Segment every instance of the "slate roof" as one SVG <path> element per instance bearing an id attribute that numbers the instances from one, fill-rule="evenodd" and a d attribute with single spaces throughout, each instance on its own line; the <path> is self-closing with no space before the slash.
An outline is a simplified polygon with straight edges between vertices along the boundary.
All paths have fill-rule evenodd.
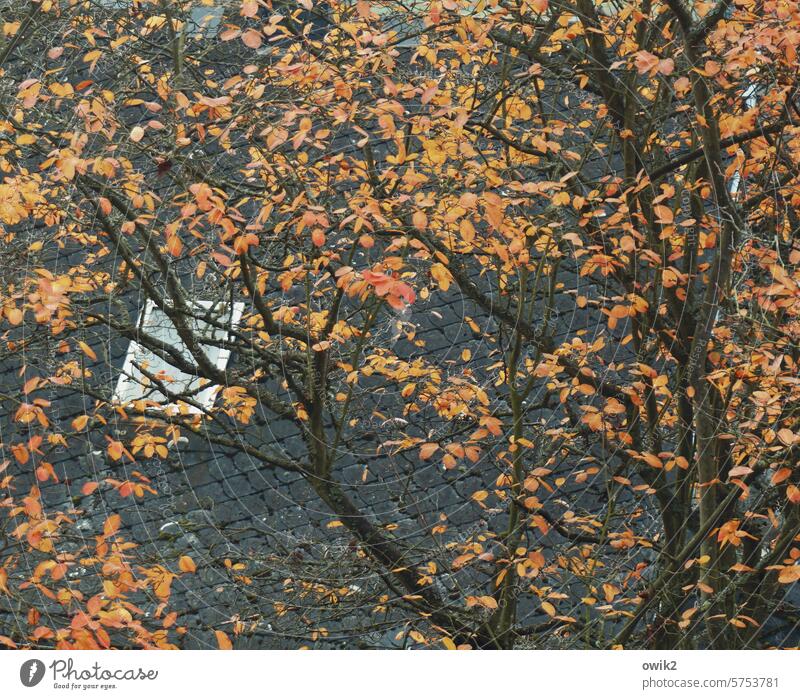
<path id="1" fill-rule="evenodd" d="M 390 614 L 376 621 L 372 606 L 385 590 L 371 567 L 358 557 L 355 543 L 344 528 L 327 526 L 334 518 L 299 474 L 262 468 L 243 452 L 225 449 L 194 436 L 170 449 L 167 458 L 140 459 L 128 466 L 110 462 L 105 451 L 105 428 L 70 441 L 70 449 L 58 447 L 51 459 L 60 482 L 49 481 L 41 486 L 44 505 L 54 510 L 75 507 L 84 512 L 77 528 L 93 535 L 110 513 L 121 512 L 124 535 L 139 544 L 136 558 L 174 568 L 179 555 L 190 554 L 198 566 L 198 574 L 175 580 L 169 608 L 182 612 L 179 623 L 190 629 L 178 642 L 184 648 L 216 647 L 212 629 L 225 627 L 235 614 L 257 623 L 237 640 L 237 647 L 294 647 L 303 643 L 326 647 L 395 647 L 404 643 L 402 624 Z M 412 453 L 374 458 L 376 443 L 396 436 L 391 426 L 377 419 L 366 443 L 349 445 L 352 452 L 339 462 L 336 473 L 357 506 L 377 519 L 397 525 L 391 534 L 411 545 L 446 515 L 450 540 L 461 540 L 487 527 L 500 532 L 506 520 L 503 511 L 485 513 L 470 497 L 475 491 L 490 488 L 499 472 L 490 456 L 471 466 L 445 472 L 438 461 L 422 463 Z M 462 350 L 471 350 L 470 367 L 477 372 L 490 361 L 493 322 L 456 291 L 415 302 L 408 322 L 416 326 L 416 338 L 423 346 L 399 338 L 392 349 L 401 357 L 434 356 L 439 366 L 460 365 Z M 94 375 L 92 383 L 110 396 L 124 359 L 128 341 L 104 338 L 101 331 L 89 341 L 100 360 L 88 364 Z M 113 490 L 102 488 L 87 496 L 80 494 L 83 483 L 110 477 L 124 480 L 135 469 L 148 475 L 158 495 L 123 499 Z M 7 357 L 0 378 L 0 386 L 18 386 L 18 370 L 24 362 L 29 372 L 47 374 L 53 341 L 47 337 L 42 353 Z M 260 436 L 295 458 L 303 453 L 304 444 L 296 424 L 272 420 L 259 426 Z M 57 389 L 50 392 L 55 417 L 65 425 L 93 403 L 79 393 Z M 322 604 L 302 582 L 315 579 L 346 590 L 339 608 Z M 8 445 L 25 436 L 7 408 L 0 411 L 4 459 Z M 591 322 L 588 314 L 578 317 L 566 306 L 562 337 Z M 64 271 L 80 257 L 81 252 L 48 261 L 53 272 Z M 34 477 L 22 467 L 16 475 L 16 492 L 24 492 Z M 521 612 L 521 624 L 541 621 L 540 613 L 528 604 Z M 252 582 L 244 584 L 226 562 L 243 563 Z M 392 416 L 391 398 L 377 396 L 375 406 Z M 447 593 L 458 594 L 448 574 L 439 581 Z M 323 626 L 330 635 L 311 639 L 311 630 Z M 585 484 L 575 488 L 590 500 L 596 497 Z M 361 447 L 370 453 L 367 469 L 358 456 Z M 485 334 L 475 333 L 467 319 L 474 319 Z M 541 416 L 552 422 L 552 409 L 545 409 Z M 281 617 L 276 612 L 276 605 L 291 610 Z M 151 614 L 159 601 L 150 599 Z"/>

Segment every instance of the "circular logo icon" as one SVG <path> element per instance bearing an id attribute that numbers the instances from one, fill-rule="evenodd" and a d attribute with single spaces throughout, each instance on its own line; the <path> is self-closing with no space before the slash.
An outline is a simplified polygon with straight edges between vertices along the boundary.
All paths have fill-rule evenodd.
<path id="1" fill-rule="evenodd" d="M 20 669 L 20 680 L 25 687 L 34 687 L 43 679 L 45 672 L 45 665 L 41 660 L 35 659 L 31 659 L 24 662 Z"/>

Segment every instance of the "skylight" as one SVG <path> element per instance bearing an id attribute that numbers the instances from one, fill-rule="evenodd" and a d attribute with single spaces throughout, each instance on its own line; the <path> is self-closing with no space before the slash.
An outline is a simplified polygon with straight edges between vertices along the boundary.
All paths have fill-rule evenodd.
<path id="1" fill-rule="evenodd" d="M 168 394 L 188 394 L 200 406 L 208 410 L 213 404 L 218 386 L 204 384 L 204 380 L 195 375 L 185 373 L 133 340 L 129 346 L 121 373 L 114 394 L 114 402 L 125 404 L 139 400 L 153 401 L 163 407 L 174 405 L 162 391 L 157 382 L 151 380 L 148 375 L 153 376 L 163 383 Z M 152 300 L 148 300 L 139 319 L 138 328 L 144 333 L 173 348 L 191 364 L 196 365 L 195 360 L 180 338 L 174 324 Z M 245 306 L 241 301 L 232 304 L 207 301 L 196 301 L 197 315 L 209 316 L 209 311 L 215 312 L 212 317 L 218 324 L 230 329 L 236 328 Z M 205 320 L 190 318 L 190 326 L 195 336 L 220 341 L 226 339 L 227 331 L 209 324 Z M 226 367 L 231 350 L 213 345 L 202 344 L 202 348 L 209 362 L 221 370 Z M 201 413 L 199 406 L 183 403 L 189 413 Z"/>

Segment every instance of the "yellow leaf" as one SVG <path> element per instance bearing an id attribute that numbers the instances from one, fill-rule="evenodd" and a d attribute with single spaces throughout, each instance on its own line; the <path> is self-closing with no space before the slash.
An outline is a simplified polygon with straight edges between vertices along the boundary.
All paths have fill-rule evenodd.
<path id="1" fill-rule="evenodd" d="M 556 610 L 554 606 L 550 603 L 544 600 L 541 604 L 542 610 L 547 614 L 552 617 L 556 615 Z"/>
<path id="2" fill-rule="evenodd" d="M 552 204 L 555 206 L 562 206 L 570 204 L 570 196 L 568 192 L 561 191 L 554 195 L 552 199 Z"/>
<path id="3" fill-rule="evenodd" d="M 614 598 L 619 592 L 619 588 L 613 585 L 605 582 L 602 586 L 606 600 L 608 603 L 612 602 Z"/>
<path id="4" fill-rule="evenodd" d="M 476 236 L 476 232 L 474 227 L 472 223 L 467 219 L 463 219 L 459 225 L 459 230 L 462 240 L 466 243 L 471 244 L 474 240 Z"/>
<path id="5" fill-rule="evenodd" d="M 452 277 L 449 271 L 440 263 L 435 263 L 431 268 L 430 273 L 433 279 L 435 280 L 442 291 L 446 291 L 449 289 Z"/>
<path id="6" fill-rule="evenodd" d="M 409 634 L 410 638 L 419 644 L 425 644 L 426 640 L 424 636 L 418 631 L 412 630 Z"/>
<path id="7" fill-rule="evenodd" d="M 89 345 L 82 341 L 78 341 L 78 345 L 87 356 L 94 361 L 97 361 L 97 356 L 95 352 L 89 347 Z"/>
<path id="8" fill-rule="evenodd" d="M 19 309 L 15 307 L 6 308 L 4 312 L 7 319 L 13 325 L 18 325 L 22 322 L 23 318 L 23 312 Z"/>
<path id="9" fill-rule="evenodd" d="M 480 490 L 472 494 L 472 499 L 478 502 L 482 502 L 484 500 L 488 497 L 488 492 L 485 490 Z"/>

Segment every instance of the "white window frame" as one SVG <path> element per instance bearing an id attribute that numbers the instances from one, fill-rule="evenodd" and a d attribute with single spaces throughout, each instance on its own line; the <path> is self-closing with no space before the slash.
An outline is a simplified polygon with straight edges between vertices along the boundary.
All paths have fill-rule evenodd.
<path id="1" fill-rule="evenodd" d="M 187 29 L 188 33 L 196 38 L 204 36 L 209 37 L 216 36 L 220 29 L 222 21 L 224 17 L 225 7 L 221 4 L 212 2 L 207 5 L 200 1 L 191 6 L 187 20 Z"/>
<path id="2" fill-rule="evenodd" d="M 157 403 L 151 407 L 159 410 L 178 406 L 174 403 L 167 403 L 168 397 L 161 392 L 157 386 L 149 384 L 149 380 L 133 364 L 153 364 L 160 367 L 152 373 L 159 374 L 165 365 L 173 370 L 174 374 L 169 375 L 178 393 L 191 392 L 199 388 L 202 378 L 190 375 L 173 366 L 132 339 L 129 345 L 121 372 L 113 396 L 114 404 L 129 404 L 139 400 L 147 400 Z M 163 335 L 176 332 L 172 323 L 151 299 L 147 299 L 139 317 L 137 328 L 165 342 L 169 341 Z M 224 306 L 225 315 L 229 314 L 229 328 L 237 328 L 244 310 L 244 302 L 233 303 L 205 300 L 192 302 L 198 307 L 198 314 L 211 310 L 215 306 Z M 230 349 L 206 345 L 200 345 L 209 361 L 220 370 L 225 370 L 231 354 Z M 213 406 L 219 387 L 210 383 L 193 396 L 195 402 L 207 410 Z M 198 332 L 205 333 L 210 329 L 209 336 L 224 332 L 199 320 Z M 181 402 L 182 409 L 191 414 L 204 412 L 199 406 Z M 181 343 L 177 345 L 173 343 L 172 347 L 179 353 L 186 356 L 194 363 L 185 346 Z M 154 326 L 154 315 L 160 315 L 159 324 Z"/>
<path id="3" fill-rule="evenodd" d="M 403 12 L 396 7 L 389 7 L 382 5 L 373 5 L 370 9 L 384 21 L 384 29 L 396 32 L 398 37 L 402 36 L 404 32 L 404 24 L 406 29 L 423 30 L 423 23 L 421 17 L 414 17 L 413 27 L 404 19 Z M 401 41 L 395 45 L 403 49 L 415 48 L 420 44 L 419 35 L 415 37 Z M 427 7 L 428 3 L 423 2 L 423 0 L 407 0 L 406 4 L 423 7 Z"/>
<path id="4" fill-rule="evenodd" d="M 225 5 L 214 0 L 206 4 L 202 0 L 198 0 L 190 7 L 186 21 L 186 30 L 189 35 L 196 38 L 216 36 L 220 29 L 225 10 Z M 121 11 L 131 5 L 131 0 L 93 0 L 98 4 L 107 9 Z M 153 10 L 157 13 L 158 7 Z"/>

